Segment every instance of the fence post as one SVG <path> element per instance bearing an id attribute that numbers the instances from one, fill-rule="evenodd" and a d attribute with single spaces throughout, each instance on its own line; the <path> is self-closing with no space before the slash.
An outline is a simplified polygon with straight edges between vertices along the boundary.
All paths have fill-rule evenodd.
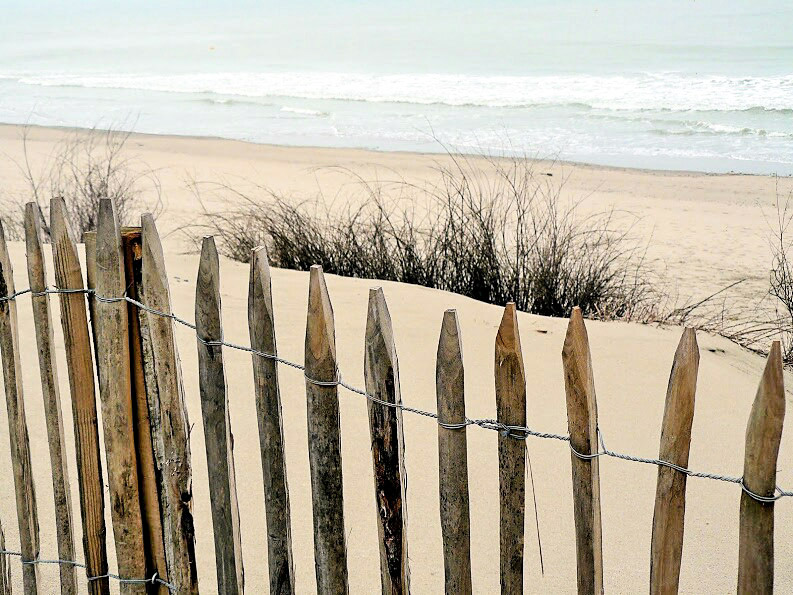
<path id="1" fill-rule="evenodd" d="M 655 595 L 675 595 L 678 591 L 683 542 L 686 487 L 686 475 L 668 467 L 659 466 L 652 533 L 650 579 L 650 594 Z M 676 351 L 668 385 L 663 420 L 659 453 L 659 459 L 684 467 L 688 466 L 699 359 L 699 353 L 695 331 L 690 328 L 685 328 Z"/>
<path id="2" fill-rule="evenodd" d="M 312 492 L 316 581 L 318 594 L 326 595 L 349 592 L 343 504 L 343 491 L 335 335 L 333 312 L 321 266 L 313 265 L 310 270 L 310 276 L 305 351 L 308 445 Z"/>
<path id="3" fill-rule="evenodd" d="M 223 594 L 242 593 L 244 589 L 244 580 L 238 506 L 233 455 L 233 445 L 222 346 L 218 343 L 222 340 L 221 309 L 219 286 L 219 262 L 214 240 L 210 235 L 203 238 L 196 290 L 195 314 L 199 365 L 199 378 L 214 536 L 217 574 L 218 592 Z"/>
<path id="4" fill-rule="evenodd" d="M 100 455 L 93 364 L 86 313 L 85 298 L 81 293 L 61 293 L 60 298 L 60 311 L 64 337 L 75 434 L 77 467 L 86 572 L 87 577 L 107 575 L 106 536 L 102 471 Z M 67 216 L 64 201 L 58 197 L 50 201 L 51 232 L 57 288 L 78 291 L 85 289 L 76 247 L 67 223 Z M 109 593 L 109 582 L 106 577 L 87 582 L 90 595 L 104 595 Z"/>
<path id="5" fill-rule="evenodd" d="M 776 487 L 776 469 L 785 411 L 785 395 L 780 341 L 774 341 L 768 357 L 766 366 L 758 388 L 747 425 L 743 482 L 746 489 L 765 497 L 773 497 Z M 774 502 L 760 502 L 742 491 L 740 505 L 738 594 L 772 593 L 774 580 Z"/>
<path id="6" fill-rule="evenodd" d="M 22 559 L 28 561 L 38 560 L 39 555 L 39 530 L 34 483 L 32 470 L 28 431 L 26 422 L 19 347 L 17 312 L 15 298 L 0 302 L 0 344 L 9 430 L 10 446 Z M 12 268 L 7 248 L 2 222 L 0 222 L 0 298 L 12 296 L 15 291 Z M 38 564 L 24 564 L 23 569 L 23 584 L 26 593 L 36 593 L 39 577 Z"/>
<path id="7" fill-rule="evenodd" d="M 386 594 L 409 593 L 409 574 L 406 496 L 407 477 L 404 462 L 404 436 L 401 408 L 391 407 L 367 399 L 375 489 L 375 497 L 379 520 L 378 529 L 380 540 L 380 561 L 382 592 Z M 365 340 L 364 369 L 366 393 L 384 402 L 401 405 L 398 361 L 389 311 L 381 288 L 370 289 Z"/>
<path id="8" fill-rule="evenodd" d="M 51 314 L 48 295 L 42 293 L 46 288 L 46 274 L 41 243 L 41 213 L 37 203 L 29 202 L 25 210 L 25 231 L 28 275 L 32 296 L 32 303 L 42 390 L 52 473 L 58 555 L 61 560 L 75 560 L 73 537 L 71 495 L 56 362 L 52 355 L 54 343 Z M 61 564 L 59 568 L 61 591 L 64 595 L 76 593 L 77 589 L 74 567 L 70 564 Z"/>
<path id="9" fill-rule="evenodd" d="M 448 429 L 438 425 L 440 515 L 444 554 L 445 590 L 446 595 L 459 594 L 463 595 L 472 593 L 470 549 L 470 517 L 467 454 L 467 428 Z M 464 376 L 460 330 L 456 310 L 451 309 L 444 312 L 438 346 L 436 364 L 436 387 L 438 422 L 448 424 L 460 424 L 465 421 Z"/>
<path id="10" fill-rule="evenodd" d="M 173 321 L 169 318 L 140 310 L 139 315 L 146 318 L 145 331 L 142 335 L 144 347 L 146 381 L 154 456 L 161 483 L 160 499 L 162 512 L 168 581 L 176 587 L 178 593 L 198 594 L 198 584 L 195 551 L 195 537 L 192 510 L 192 483 L 188 417 L 185 404 L 180 364 L 173 331 Z M 141 286 L 146 305 L 166 315 L 171 314 L 171 303 L 162 247 L 152 215 L 146 212 L 142 217 L 142 247 Z"/>
<path id="11" fill-rule="evenodd" d="M 500 513 L 500 558 L 501 592 L 505 594 L 523 593 L 524 528 L 525 510 L 525 442 L 501 432 L 498 437 Z M 508 425 L 526 426 L 526 382 L 515 303 L 508 303 L 505 308 L 495 341 L 495 386 L 497 422 Z"/>
<path id="12" fill-rule="evenodd" d="M 11 586 L 11 579 L 10 566 L 8 562 L 8 556 L 5 554 L 0 554 L 0 595 L 12 595 Z M 6 546 L 4 533 L 1 520 L 0 522 L 0 551 L 5 551 Z"/>
<path id="13" fill-rule="evenodd" d="M 274 359 L 252 354 L 252 360 L 265 500 L 268 541 L 268 554 L 270 593 L 283 595 L 295 593 L 295 582 L 292 552 L 289 494 L 284 453 L 284 443 L 277 363 Z M 251 347 L 255 350 L 275 356 L 277 352 L 274 322 L 270 271 L 266 249 L 258 246 L 252 253 L 250 267 L 248 305 L 248 318 Z"/>
<path id="14" fill-rule="evenodd" d="M 563 347 L 562 356 L 564 370 L 568 421 L 571 448 L 584 457 L 598 453 L 597 418 L 597 409 L 593 374 L 587 333 L 581 311 L 577 306 L 572 312 Z M 577 561 L 577 581 L 579 594 L 601 594 L 603 590 L 602 544 L 598 458 L 583 459 L 571 451 L 572 474 Z"/>
<path id="15" fill-rule="evenodd" d="M 96 329 L 97 363 L 102 372 L 99 377 L 112 518 L 119 574 L 124 578 L 144 578 L 147 570 L 144 544 L 138 471 L 138 462 L 135 446 L 127 312 L 127 304 L 124 300 L 107 302 L 100 298 L 119 300 L 124 295 L 126 286 L 123 268 L 121 236 L 114 204 L 111 199 L 100 199 L 96 243 Z M 144 585 L 123 583 L 121 592 L 144 593 L 146 589 Z"/>

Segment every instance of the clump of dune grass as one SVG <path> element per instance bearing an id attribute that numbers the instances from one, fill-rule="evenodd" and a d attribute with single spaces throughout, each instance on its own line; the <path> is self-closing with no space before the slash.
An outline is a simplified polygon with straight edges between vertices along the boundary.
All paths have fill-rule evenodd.
<path id="1" fill-rule="evenodd" d="M 247 262 L 253 247 L 266 244 L 272 266 L 302 270 L 319 263 L 326 272 L 353 277 L 390 280 L 446 290 L 496 305 L 514 301 L 520 310 L 551 316 L 567 316 L 576 305 L 589 317 L 646 320 L 655 318 L 658 300 L 644 256 L 644 247 L 631 237 L 632 217 L 615 211 L 585 212 L 580 201 L 565 197 L 563 180 L 535 171 L 535 162 L 519 157 L 468 157 L 451 154 L 437 163 L 435 181 L 420 186 L 401 179 L 369 181 L 348 171 L 355 198 L 330 204 L 321 196 L 300 202 L 259 186 L 244 192 L 227 184 L 192 184 L 202 205 L 208 192 L 225 205 L 222 210 L 205 207 L 202 222 L 189 231 L 195 238 L 204 233 L 214 234 L 223 254 L 235 260 Z"/>

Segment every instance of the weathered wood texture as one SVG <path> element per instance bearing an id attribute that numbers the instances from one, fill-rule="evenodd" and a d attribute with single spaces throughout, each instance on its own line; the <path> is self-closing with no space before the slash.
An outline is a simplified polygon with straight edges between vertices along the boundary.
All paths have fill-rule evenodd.
<path id="1" fill-rule="evenodd" d="M 195 313 L 199 367 L 199 378 L 206 451 L 215 546 L 218 592 L 223 594 L 242 593 L 244 588 L 243 564 L 241 547 L 238 505 L 233 454 L 233 438 L 231 428 L 222 346 L 208 343 L 222 340 L 221 307 L 219 288 L 219 261 L 213 237 L 204 237 L 202 247 L 197 281 Z"/>
<path id="2" fill-rule="evenodd" d="M 525 509 L 525 441 L 501 434 L 498 438 L 499 470 L 500 555 L 501 592 L 505 594 L 518 594 L 523 592 L 524 529 Z M 495 342 L 495 387 L 497 418 L 498 422 L 509 425 L 526 426 L 526 382 L 515 303 L 509 303 L 505 308 Z"/>
<path id="3" fill-rule="evenodd" d="M 146 555 L 147 575 L 154 573 L 167 580 L 168 576 L 166 565 L 157 473 L 155 466 L 145 375 L 143 333 L 148 336 L 147 319 L 144 312 L 133 304 L 127 302 L 127 313 L 131 382 L 131 395 L 134 417 L 134 432 L 138 469 L 139 491 L 141 502 L 144 548 Z M 127 296 L 137 301 L 141 301 L 142 265 L 142 228 L 128 227 L 121 230 L 124 278 Z M 160 584 L 156 589 L 163 595 L 167 595 L 168 588 Z M 149 591 L 156 590 L 150 586 Z"/>
<path id="4" fill-rule="evenodd" d="M 51 464 L 58 556 L 61 560 L 75 560 L 70 482 L 67 461 L 56 360 L 53 354 L 54 342 L 49 296 L 41 293 L 47 288 L 45 264 L 42 251 L 41 236 L 41 212 L 36 202 L 26 204 L 25 215 L 25 231 L 28 277 L 32 294 L 31 298 L 38 354 L 39 367 Z M 74 566 L 67 564 L 59 566 L 61 593 L 72 594 L 77 592 L 77 587 Z"/>
<path id="5" fill-rule="evenodd" d="M 146 576 L 147 568 L 143 534 L 143 527 L 134 426 L 134 409 L 132 404 L 127 306 L 124 301 L 106 302 L 98 298 L 95 304 L 96 322 L 97 363 L 102 372 L 99 376 L 105 446 L 108 474 L 111 509 L 119 574 L 125 578 L 142 578 Z M 109 199 L 101 199 L 99 207 L 96 246 L 96 295 L 106 298 L 121 298 L 124 294 L 126 285 L 123 267 L 121 237 L 114 202 Z M 147 588 L 141 584 L 122 583 L 121 590 L 128 593 L 145 593 Z"/>
<path id="6" fill-rule="evenodd" d="M 333 311 L 321 267 L 315 264 L 310 271 L 310 276 L 305 351 L 308 445 L 312 493 L 315 563 L 317 592 L 323 595 L 349 592 L 345 527 L 344 523 L 340 425 L 337 379 L 337 367 Z"/>
<path id="7" fill-rule="evenodd" d="M 406 498 L 407 480 L 404 458 L 404 436 L 401 408 L 387 406 L 367 399 L 370 435 L 375 487 L 375 503 L 379 519 L 378 528 L 382 593 L 387 594 L 409 593 L 409 575 Z M 365 340 L 364 370 L 366 393 L 384 402 L 401 405 L 398 361 L 389 311 L 381 288 L 372 288 L 369 293 L 368 311 Z"/>
<path id="8" fill-rule="evenodd" d="M 4 554 L 0 554 L 0 595 L 12 595 L 11 586 L 11 577 L 10 566 L 8 556 Z M 4 533 L 2 525 L 0 521 L 0 551 L 4 551 L 6 547 Z"/>
<path id="9" fill-rule="evenodd" d="M 290 594 L 295 592 L 295 581 L 291 537 L 291 522 L 288 485 L 287 480 L 277 362 L 273 359 L 253 354 L 252 359 L 264 489 L 268 539 L 268 555 L 270 594 Z M 270 271 L 266 249 L 260 246 L 253 251 L 250 266 L 248 305 L 248 317 L 251 346 L 258 351 L 277 356 Z"/>
<path id="10" fill-rule="evenodd" d="M 96 231 L 85 231 L 82 238 L 85 250 L 86 272 L 86 287 L 90 290 L 95 290 L 96 284 Z M 94 295 L 89 294 L 87 298 L 91 327 L 92 336 L 96 337 L 96 329 L 95 322 L 96 318 L 95 307 L 96 300 Z M 94 345 L 95 354 L 96 356 L 96 345 Z M 102 370 L 97 370 L 98 374 Z"/>
<path id="11" fill-rule="evenodd" d="M 161 482 L 159 494 L 161 508 L 168 581 L 176 587 L 178 593 L 193 594 L 198 593 L 198 584 L 195 551 L 195 534 L 192 509 L 193 505 L 189 433 L 190 429 L 185 402 L 180 363 L 174 336 L 173 321 L 169 318 L 140 310 L 139 315 L 142 321 L 146 386 L 155 465 Z M 141 279 L 142 299 L 147 306 L 165 314 L 171 314 L 170 294 L 161 242 L 152 216 L 147 213 L 142 216 L 142 254 Z"/>
<path id="12" fill-rule="evenodd" d="M 39 529 L 35 491 L 32 469 L 28 431 L 26 421 L 19 345 L 17 311 L 15 299 L 0 301 L 0 344 L 9 430 L 10 448 L 22 560 L 36 560 L 39 556 Z M 2 222 L 0 222 L 0 298 L 12 296 L 15 291 L 12 266 L 8 252 Z M 23 585 L 26 593 L 36 593 L 39 577 L 38 564 L 24 564 L 23 569 Z"/>
<path id="13" fill-rule="evenodd" d="M 785 411 L 785 397 L 782 361 L 780 343 L 774 340 L 752 407 L 747 426 L 743 480 L 747 489 L 760 496 L 769 497 L 774 495 L 776 484 L 776 469 Z M 738 584 L 737 593 L 742 594 L 769 594 L 773 592 L 774 576 L 774 502 L 761 502 L 742 492 L 740 503 L 739 554 Z"/>
<path id="14" fill-rule="evenodd" d="M 686 475 L 668 467 L 658 467 L 658 474 L 652 534 L 650 578 L 650 593 L 654 595 L 675 595 L 678 591 L 678 586 L 683 544 L 686 485 Z M 688 465 L 699 361 L 699 351 L 694 330 L 688 327 L 683 333 L 676 351 L 667 390 L 659 453 L 659 459 L 684 467 Z"/>
<path id="15" fill-rule="evenodd" d="M 445 591 L 446 595 L 459 594 L 463 595 L 472 593 L 470 545 L 470 515 L 467 454 L 467 428 L 449 429 L 438 426 L 439 478 L 439 497 L 444 559 Z M 456 310 L 446 310 L 443 317 L 436 359 L 436 387 L 438 422 L 448 424 L 459 424 L 465 422 L 464 373 L 460 330 Z"/>
<path id="16" fill-rule="evenodd" d="M 597 409 L 592 366 L 587 333 L 580 308 L 574 308 L 568 327 L 563 347 L 562 356 L 564 370 L 568 421 L 571 447 L 584 456 L 596 453 L 598 449 L 597 424 Z M 579 594 L 599 594 L 603 592 L 602 539 L 600 500 L 599 465 L 597 458 L 586 460 L 571 452 L 572 474 L 577 561 L 577 581 Z"/>
<path id="17" fill-rule="evenodd" d="M 82 293 L 60 294 L 60 309 L 69 379 L 76 446 L 76 455 L 86 573 L 88 577 L 103 576 L 109 571 L 107 564 L 102 471 L 99 447 L 98 425 L 92 355 L 86 312 L 85 297 Z M 56 283 L 59 289 L 83 290 L 84 284 L 76 247 L 67 223 L 67 212 L 62 199 L 53 199 L 50 204 L 51 230 Z M 109 582 L 107 578 L 89 581 L 88 590 L 92 595 L 109 593 Z"/>

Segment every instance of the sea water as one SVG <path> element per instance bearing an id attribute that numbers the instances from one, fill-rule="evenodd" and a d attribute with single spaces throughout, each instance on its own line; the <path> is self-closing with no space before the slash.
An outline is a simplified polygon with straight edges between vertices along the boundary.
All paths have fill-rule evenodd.
<path id="1" fill-rule="evenodd" d="M 0 122 L 61 126 L 130 128 L 137 132 L 224 137 L 264 143 L 394 150 L 510 153 L 619 166 L 793 175 L 793 3 L 788 0 L 543 1 L 477 0 L 334 1 L 298 0 L 287 3 L 205 0 L 201 2 L 0 0 Z"/>

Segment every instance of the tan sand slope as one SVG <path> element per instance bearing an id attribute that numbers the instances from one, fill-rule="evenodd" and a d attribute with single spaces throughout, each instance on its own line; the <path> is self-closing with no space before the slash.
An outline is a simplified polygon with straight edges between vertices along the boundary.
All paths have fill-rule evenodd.
<path id="1" fill-rule="evenodd" d="M 494 417 L 493 347 L 501 309 L 447 293 L 410 286 L 327 276 L 335 317 L 340 366 L 347 381 L 362 387 L 363 345 L 368 288 L 382 284 L 393 320 L 404 401 L 414 407 L 435 410 L 435 354 L 443 309 L 456 307 L 460 318 L 466 371 L 467 411 L 470 417 Z M 588 322 L 601 426 L 609 448 L 646 456 L 657 455 L 666 384 L 680 330 L 615 323 Z M 690 467 L 740 476 L 745 425 L 764 361 L 718 338 L 699 335 L 701 358 Z M 656 468 L 606 458 L 601 461 L 605 584 L 608 593 L 646 593 Z M 575 561 L 569 451 L 564 443 L 533 439 L 528 442 L 533 465 L 545 568 L 544 576 L 540 573 L 530 491 L 527 495 L 525 580 L 527 593 L 570 593 L 575 591 Z M 681 586 L 683 593 L 734 593 L 737 574 L 739 488 L 734 485 L 690 478 Z M 228 350 L 226 360 L 240 504 L 246 585 L 250 593 L 266 592 L 266 531 L 250 355 Z M 377 536 L 365 400 L 342 390 L 341 409 L 347 533 L 351 592 L 371 593 L 379 591 Z M 437 428 L 432 420 L 405 413 L 411 581 L 414 593 L 442 593 L 443 569 L 438 510 Z M 282 367 L 281 381 L 298 593 L 314 591 L 311 507 L 307 457 L 304 381 L 300 372 Z M 555 432 L 567 432 L 561 356 L 566 321 L 521 314 L 519 320 L 527 375 L 528 418 L 530 427 Z M 473 578 L 475 591 L 488 594 L 498 590 L 498 491 L 496 433 L 471 427 L 468 444 L 471 493 Z M 49 462 L 29 298 L 19 298 L 21 351 L 27 411 L 42 536 L 42 557 L 55 557 L 56 550 Z M 177 330 L 191 424 L 198 562 L 202 592 L 215 591 L 215 572 L 206 467 L 197 380 L 195 336 L 187 328 Z M 273 286 L 279 352 L 289 360 L 302 361 L 309 274 L 274 269 Z M 221 274 L 225 339 L 247 344 L 247 266 L 222 259 Z M 787 529 L 793 522 L 793 499 L 784 499 L 776 505 L 776 592 L 793 591 L 793 539 Z M 166 258 L 175 312 L 192 320 L 197 257 L 168 254 Z M 5 409 L 0 414 L 0 508 L 9 547 L 18 548 Z M 60 324 L 55 322 L 57 351 L 67 444 L 74 444 Z M 789 422 L 780 450 L 779 485 L 793 489 L 793 447 Z M 23 244 L 13 243 L 11 249 L 17 288 L 27 287 Z M 42 565 L 42 576 L 51 591 L 57 589 L 57 568 Z M 78 503 L 73 450 L 69 459 L 74 503 Z M 21 591 L 19 561 L 12 561 L 16 593 Z M 57 300 L 52 301 L 57 322 Z"/>

